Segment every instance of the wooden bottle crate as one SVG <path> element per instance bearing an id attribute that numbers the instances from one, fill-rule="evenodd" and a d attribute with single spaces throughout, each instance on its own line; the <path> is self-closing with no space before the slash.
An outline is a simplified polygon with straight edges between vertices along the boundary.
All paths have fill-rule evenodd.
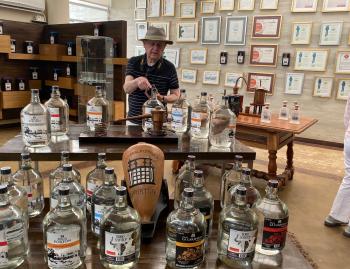
<path id="1" fill-rule="evenodd" d="M 1 91 L 0 94 L 0 108 L 3 109 L 21 108 L 26 106 L 30 101 L 31 97 L 31 91 Z"/>

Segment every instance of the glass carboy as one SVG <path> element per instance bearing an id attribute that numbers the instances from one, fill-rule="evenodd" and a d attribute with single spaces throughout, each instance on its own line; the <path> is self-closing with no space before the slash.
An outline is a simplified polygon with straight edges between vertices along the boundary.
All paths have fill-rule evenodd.
<path id="1" fill-rule="evenodd" d="M 208 138 L 209 134 L 209 129 L 210 119 L 211 115 L 210 108 L 207 102 L 207 93 L 202 91 L 201 95 L 200 102 L 197 104 L 193 106 L 191 114 L 191 134 L 194 138 L 203 139 Z"/>
<path id="2" fill-rule="evenodd" d="M 109 102 L 105 97 L 101 86 L 96 86 L 95 95 L 96 96 L 89 100 L 86 107 L 87 111 L 86 112 L 86 116 L 88 131 L 95 131 L 97 125 L 98 126 L 102 126 L 102 130 L 107 130 L 109 126 L 109 119 L 110 115 L 109 108 Z"/>
<path id="3" fill-rule="evenodd" d="M 180 92 L 180 96 L 178 100 L 172 105 L 171 112 L 171 127 L 174 131 L 178 133 L 182 133 L 186 131 L 188 127 L 188 118 L 189 106 L 190 106 L 186 99 L 186 90 L 181 88 Z"/>
<path id="4" fill-rule="evenodd" d="M 165 108 L 164 106 L 157 98 L 158 91 L 156 87 L 153 84 L 151 91 L 151 95 L 150 99 L 145 102 L 142 107 L 142 113 L 145 114 L 151 114 L 152 109 L 158 106 L 162 108 L 161 109 L 165 110 Z M 147 119 L 142 119 L 142 128 L 144 132 L 147 132 L 148 130 L 153 128 L 152 118 L 145 118 Z"/>

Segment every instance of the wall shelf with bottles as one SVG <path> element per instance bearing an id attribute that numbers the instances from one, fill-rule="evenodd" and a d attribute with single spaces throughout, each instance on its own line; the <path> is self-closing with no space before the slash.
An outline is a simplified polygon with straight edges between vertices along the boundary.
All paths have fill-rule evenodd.
<path id="1" fill-rule="evenodd" d="M 73 90 L 75 89 L 76 79 L 77 78 L 71 77 L 58 77 L 58 79 L 57 81 L 53 80 L 45 80 L 45 85 L 51 87 L 55 85 L 59 87 L 60 88 L 66 89 Z"/>
<path id="2" fill-rule="evenodd" d="M 6 109 L 21 108 L 25 106 L 29 103 L 31 96 L 31 92 L 27 90 L 28 91 L 1 91 L 0 94 L 0 109 Z"/>

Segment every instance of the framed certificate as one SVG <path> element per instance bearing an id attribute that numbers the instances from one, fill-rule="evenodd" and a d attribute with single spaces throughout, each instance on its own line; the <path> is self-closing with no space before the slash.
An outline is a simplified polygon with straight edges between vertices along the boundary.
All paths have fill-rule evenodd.
<path id="1" fill-rule="evenodd" d="M 222 11 L 225 10 L 234 10 L 235 2 L 235 0 L 219 0 L 219 7 L 218 9 Z"/>
<path id="2" fill-rule="evenodd" d="M 246 43 L 246 37 L 247 25 L 248 17 L 246 16 L 229 16 L 227 17 L 226 18 L 225 39 L 225 45 L 229 45 L 244 46 Z"/>
<path id="3" fill-rule="evenodd" d="M 214 85 L 218 85 L 219 83 L 220 72 L 218 71 L 204 71 L 203 74 L 203 79 L 202 83 L 205 84 Z"/>
<path id="4" fill-rule="evenodd" d="M 206 64 L 207 60 L 207 49 L 191 49 L 190 54 L 190 63 L 193 64 Z"/>
<path id="5" fill-rule="evenodd" d="M 332 12 L 349 11 L 350 9 L 350 1 L 348 0 L 323 0 L 323 5 L 322 12 Z"/>
<path id="6" fill-rule="evenodd" d="M 318 0 L 292 0 L 292 9 L 291 7 L 292 12 L 316 12 L 317 10 L 317 8 Z"/>
<path id="7" fill-rule="evenodd" d="M 350 74 L 350 51 L 338 51 L 336 57 L 336 64 L 335 73 L 340 74 Z"/>
<path id="8" fill-rule="evenodd" d="M 196 2 L 184 2 L 180 3 L 180 18 L 195 18 L 196 16 Z"/>
<path id="9" fill-rule="evenodd" d="M 278 8 L 279 0 L 260 0 L 260 9 L 263 10 L 277 10 Z"/>
<path id="10" fill-rule="evenodd" d="M 342 32 L 343 22 L 326 22 L 321 24 L 320 33 L 320 39 L 319 44 L 322 45 L 339 45 L 341 37 Z"/>
<path id="11" fill-rule="evenodd" d="M 276 67 L 277 58 L 278 52 L 278 45 L 264 44 L 253 44 L 255 45 L 251 45 L 250 52 L 250 65 L 259 66 L 263 66 Z"/>
<path id="12" fill-rule="evenodd" d="M 312 32 L 312 28 L 313 26 L 312 22 L 294 22 L 292 25 L 292 35 L 291 44 L 297 44 L 299 45 L 310 44 Z"/>
<path id="13" fill-rule="evenodd" d="M 236 84 L 236 82 L 239 77 L 243 77 L 243 73 L 235 73 L 227 72 L 225 75 L 225 81 L 224 85 L 227 87 L 234 87 Z M 242 80 L 243 82 L 242 78 L 237 85 L 237 87 L 241 88 L 242 86 Z"/>
<path id="14" fill-rule="evenodd" d="M 307 71 L 325 71 L 327 66 L 328 54 L 329 50 L 327 49 L 296 49 L 295 57 L 296 55 L 294 70 Z"/>
<path id="15" fill-rule="evenodd" d="M 288 94 L 301 94 L 303 89 L 304 79 L 304 73 L 288 73 L 286 74 L 285 89 L 285 93 Z"/>
<path id="16" fill-rule="evenodd" d="M 181 72 L 181 82 L 188 83 L 196 84 L 197 74 L 197 70 L 193 69 L 182 69 Z"/>
<path id="17" fill-rule="evenodd" d="M 147 17 L 159 17 L 160 15 L 160 0 L 148 0 L 148 6 L 147 10 L 148 12 Z"/>
<path id="18" fill-rule="evenodd" d="M 134 19 L 135 21 L 139 21 L 142 20 L 142 21 L 146 20 L 146 9 L 135 9 L 134 12 Z"/>
<path id="19" fill-rule="evenodd" d="M 141 8 L 147 8 L 147 0 L 135 0 L 135 7 L 136 9 Z"/>
<path id="20" fill-rule="evenodd" d="M 339 79 L 337 85 L 337 92 L 336 99 L 345 100 L 347 100 L 350 93 L 350 79 L 348 78 L 342 78 L 344 79 Z"/>
<path id="21" fill-rule="evenodd" d="M 174 64 L 175 68 L 178 68 L 179 66 L 179 61 L 180 49 L 178 48 L 165 48 L 163 55 L 163 59 L 164 58 Z"/>
<path id="22" fill-rule="evenodd" d="M 142 46 L 135 46 L 135 55 L 133 56 L 139 56 L 145 54 L 145 48 Z"/>
<path id="23" fill-rule="evenodd" d="M 139 40 L 144 38 L 146 34 L 147 30 L 147 22 L 137 22 L 135 23 L 136 31 L 136 39 Z"/>
<path id="24" fill-rule="evenodd" d="M 255 88 L 259 86 L 264 88 L 268 94 L 272 95 L 273 93 L 275 81 L 275 74 L 271 73 L 248 73 L 248 84 L 247 91 L 250 92 L 254 92 Z"/>
<path id="25" fill-rule="evenodd" d="M 220 44 L 220 42 L 221 16 L 212 16 L 208 17 L 202 17 L 202 25 L 201 40 L 201 44 Z"/>
<path id="26" fill-rule="evenodd" d="M 161 21 L 151 22 L 152 21 L 148 22 L 148 26 L 153 26 L 155 27 L 164 29 L 165 35 L 166 33 L 166 37 L 169 41 L 170 33 L 170 23 L 168 22 L 163 22 Z"/>
<path id="27" fill-rule="evenodd" d="M 202 14 L 210 14 L 215 13 L 215 1 L 201 1 L 201 9 L 200 9 Z"/>
<path id="28" fill-rule="evenodd" d="M 316 77 L 315 78 L 314 85 L 313 96 L 320 97 L 327 97 L 327 98 L 331 97 L 332 93 L 334 77 L 324 77 L 318 76 Z"/>
<path id="29" fill-rule="evenodd" d="M 162 16 L 175 16 L 175 0 L 162 0 Z"/>
<path id="30" fill-rule="evenodd" d="M 255 0 L 238 0 L 238 10 L 243 11 L 247 11 L 254 10 L 255 2 Z"/>
<path id="31" fill-rule="evenodd" d="M 176 38 L 177 42 L 197 42 L 198 38 L 198 22 L 179 22 L 181 23 L 177 23 L 176 32 Z"/>
<path id="32" fill-rule="evenodd" d="M 281 24 L 282 20 L 282 16 L 278 15 L 279 16 L 254 16 L 253 21 L 252 28 L 252 38 L 280 38 Z"/>

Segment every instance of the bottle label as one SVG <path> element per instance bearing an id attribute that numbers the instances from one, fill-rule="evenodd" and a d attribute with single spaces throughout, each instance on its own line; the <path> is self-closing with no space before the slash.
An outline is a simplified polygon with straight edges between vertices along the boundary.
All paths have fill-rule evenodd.
<path id="1" fill-rule="evenodd" d="M 34 210 L 39 199 L 38 200 L 40 193 L 39 195 L 38 186 L 37 184 L 32 184 L 34 185 L 24 186 L 24 187 L 27 193 L 28 201 L 28 210 L 29 214 L 34 211 Z M 41 196 L 40 198 L 42 198 Z"/>
<path id="2" fill-rule="evenodd" d="M 32 54 L 33 52 L 33 47 L 31 46 L 27 46 L 27 52 L 28 54 Z"/>
<path id="3" fill-rule="evenodd" d="M 265 218 L 264 220 L 264 224 L 262 238 L 262 247 L 263 249 L 274 250 L 281 250 L 284 248 L 286 239 L 288 223 L 288 217 L 287 217 L 283 219 L 273 219 Z"/>
<path id="4" fill-rule="evenodd" d="M 191 115 L 191 131 L 195 133 L 200 133 L 201 129 L 201 113 L 192 112 Z"/>
<path id="5" fill-rule="evenodd" d="M 10 47 L 11 52 L 14 53 L 15 53 L 16 49 L 16 46 L 13 44 L 11 44 Z"/>
<path id="6" fill-rule="evenodd" d="M 148 129 L 152 129 L 153 127 L 153 123 L 151 118 L 147 118 L 144 120 L 145 128 Z M 147 107 L 145 109 L 145 114 L 151 114 L 151 112 L 153 108 Z"/>
<path id="7" fill-rule="evenodd" d="M 96 28 L 94 28 L 94 36 L 99 36 L 99 30 L 96 26 Z"/>
<path id="8" fill-rule="evenodd" d="M 48 109 L 50 114 L 51 130 L 52 131 L 57 131 L 61 130 L 60 121 L 60 117 L 59 108 L 55 108 L 49 107 Z"/>
<path id="9" fill-rule="evenodd" d="M 108 205 L 100 205 L 94 204 L 93 207 L 94 210 L 93 215 L 93 222 L 94 232 L 98 234 L 100 233 L 100 226 L 101 220 L 104 215 L 107 211 L 108 210 L 114 206 Z"/>
<path id="10" fill-rule="evenodd" d="M 6 238 L 9 244 L 13 241 L 15 241 L 19 240 L 19 241 L 23 240 L 24 236 L 24 219 L 23 222 L 16 223 L 16 224 L 11 227 L 7 228 L 6 233 Z"/>
<path id="11" fill-rule="evenodd" d="M 55 44 L 55 38 L 52 34 L 50 37 L 50 44 Z"/>
<path id="12" fill-rule="evenodd" d="M 184 113 L 183 109 L 179 108 L 172 108 L 172 120 L 171 127 L 174 129 L 182 128 L 184 124 L 184 120 L 183 118 L 185 113 Z"/>
<path id="13" fill-rule="evenodd" d="M 36 72 L 32 72 L 32 78 L 34 79 L 38 79 L 38 73 Z"/>
<path id="14" fill-rule="evenodd" d="M 110 264 L 120 265 L 129 263 L 135 261 L 136 257 L 136 244 L 137 236 L 136 231 L 127 233 L 118 234 L 105 231 L 105 249 L 106 261 Z"/>
<path id="15" fill-rule="evenodd" d="M 48 130 L 46 120 L 46 115 L 32 115 L 24 114 L 23 121 L 23 132 L 25 139 L 29 142 L 46 142 L 48 138 Z"/>
<path id="16" fill-rule="evenodd" d="M 67 50 L 67 52 L 68 56 L 72 56 L 73 52 L 72 54 L 72 47 L 68 47 Z"/>
<path id="17" fill-rule="evenodd" d="M 71 72 L 70 67 L 67 67 L 66 70 L 66 75 L 69 76 L 71 75 Z"/>
<path id="18" fill-rule="evenodd" d="M 204 208 L 199 208 L 199 210 L 204 216 L 206 223 L 206 237 L 208 237 L 209 236 L 210 228 L 212 220 L 211 209 L 210 207 L 202 207 Z"/>
<path id="19" fill-rule="evenodd" d="M 203 262 L 204 258 L 204 236 L 203 232 L 199 232 L 195 233 L 176 233 L 176 251 L 175 266 L 182 268 L 192 268 L 199 265 Z"/>
<path id="20" fill-rule="evenodd" d="M 59 230 L 47 232 L 47 250 L 48 266 L 56 268 L 58 267 L 67 268 L 71 268 L 78 265 L 80 262 L 80 227 L 69 227 L 69 229 Z"/>
<path id="21" fill-rule="evenodd" d="M 256 240 L 257 230 L 247 231 L 242 231 L 231 229 L 230 228 L 230 232 L 227 253 L 227 257 L 231 259 L 237 260 L 238 259 L 253 258 L 255 252 L 255 248 Z"/>
<path id="22" fill-rule="evenodd" d="M 3 230 L 0 230 L 0 265 L 3 265 L 8 263 L 8 243 L 6 239 L 6 234 L 5 229 L 1 229 Z"/>
<path id="23" fill-rule="evenodd" d="M 11 87 L 12 89 L 11 84 L 12 83 L 5 83 L 5 90 L 7 91 L 11 91 Z"/>
<path id="24" fill-rule="evenodd" d="M 102 106 L 94 106 L 88 105 L 87 108 L 87 126 L 91 127 L 89 128 L 94 128 L 95 125 L 102 122 Z"/>
<path id="25" fill-rule="evenodd" d="M 58 79 L 58 75 L 59 74 L 55 73 L 53 75 L 53 80 L 57 81 Z"/>
<path id="26" fill-rule="evenodd" d="M 24 82 L 20 82 L 19 85 L 19 90 L 25 90 L 25 83 Z"/>

